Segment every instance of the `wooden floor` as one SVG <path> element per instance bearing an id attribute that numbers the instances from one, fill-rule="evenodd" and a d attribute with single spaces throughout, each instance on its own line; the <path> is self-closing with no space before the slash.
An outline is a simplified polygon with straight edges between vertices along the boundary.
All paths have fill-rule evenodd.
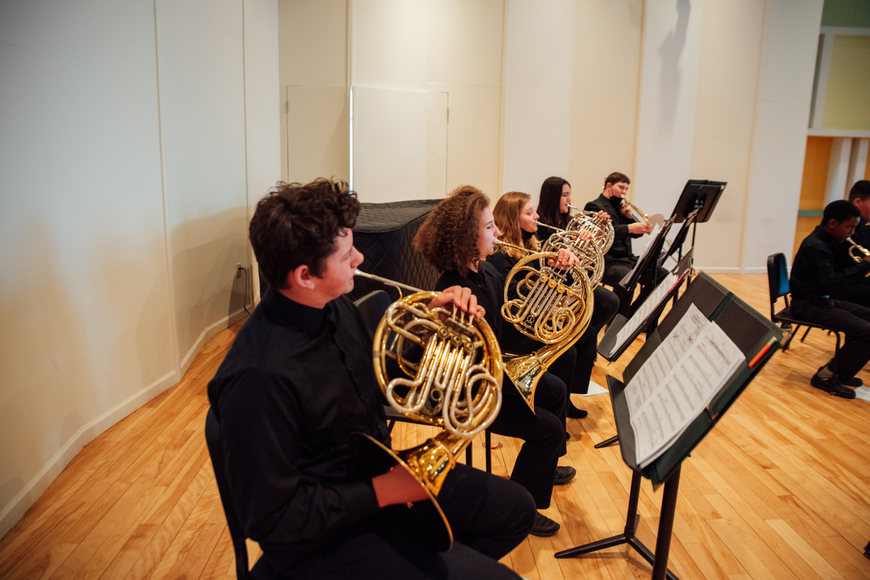
<path id="1" fill-rule="evenodd" d="M 834 339 L 814 330 L 803 344 L 795 340 L 789 353 L 778 352 L 683 466 L 669 567 L 683 580 L 870 579 L 870 561 L 861 554 L 870 537 L 870 401 L 835 399 L 809 386 L 809 376 L 830 357 Z M 233 555 L 203 435 L 207 385 L 239 328 L 232 328 L 213 338 L 180 383 L 114 426 L 84 448 L 15 527 L 0 542 L 0 579 L 85 578 L 93 579 L 234 578 Z M 579 475 L 571 484 L 555 488 L 553 504 L 545 513 L 563 525 L 553 538 L 530 537 L 503 561 L 529 579 L 595 578 L 605 580 L 649 578 L 650 565 L 624 546 L 577 559 L 555 560 L 554 552 L 620 533 L 624 527 L 630 474 L 615 446 L 597 451 L 592 445 L 616 433 L 608 396 L 574 397 L 590 414 L 586 420 L 569 420 L 568 456 L 561 463 L 575 466 Z M 768 313 L 765 275 L 720 276 L 714 277 L 761 312 Z M 662 489 L 655 490 L 645 481 L 641 493 L 639 538 L 653 548 Z M 517 454 L 517 441 L 494 436 L 494 472 L 506 476 Z M 431 434 L 430 428 L 401 425 L 395 430 L 394 447 L 403 449 Z M 635 344 L 616 364 L 596 367 L 593 380 L 604 385 L 606 373 L 618 376 L 639 345 Z M 483 467 L 482 441 L 475 441 L 475 464 Z M 870 385 L 870 371 L 858 375 Z"/>

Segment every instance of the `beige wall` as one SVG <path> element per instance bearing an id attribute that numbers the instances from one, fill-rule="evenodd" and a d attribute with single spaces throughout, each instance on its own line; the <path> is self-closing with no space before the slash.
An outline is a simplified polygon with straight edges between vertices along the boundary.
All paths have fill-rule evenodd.
<path id="1" fill-rule="evenodd" d="M 643 9 L 643 0 L 595 0 L 576 3 L 571 120 L 571 142 L 569 175 L 563 176 L 572 183 L 572 202 L 580 207 L 600 194 L 605 177 L 615 170 L 634 176 L 640 74 Z"/>
<path id="2" fill-rule="evenodd" d="M 450 119 L 446 142 L 446 177 L 442 178 L 438 197 L 459 185 L 471 183 L 497 196 L 501 158 L 501 81 L 504 7 L 501 0 L 462 1 L 408 0 L 283 0 L 279 3 L 280 25 L 280 83 L 284 89 L 289 113 L 282 110 L 282 178 L 304 182 L 323 175 L 349 179 L 349 85 L 384 92 L 403 103 L 416 102 L 410 92 L 446 93 Z M 358 143 L 357 165 L 367 156 L 381 154 L 391 143 Z M 388 197 L 378 188 L 355 185 L 363 201 L 387 201 Z M 404 198 L 428 196 L 423 185 L 413 193 L 406 193 Z M 432 124 L 418 118 L 423 133 Z M 382 173 L 389 176 L 393 170 L 388 164 Z M 368 168 L 356 166 L 360 174 Z M 430 136 L 430 143 L 442 137 Z"/>
<path id="3" fill-rule="evenodd" d="M 710 222 L 698 226 L 696 261 L 706 268 L 721 271 L 737 271 L 740 264 L 750 166 L 764 31 L 764 4 L 753 0 L 706 0 L 704 21 L 701 34 L 697 105 L 692 148 L 691 177 L 724 181 L 728 184 Z"/>
<path id="4" fill-rule="evenodd" d="M 277 55 L 277 3 L 269 0 L 91 2 L 86 4 L 10 0 L 0 7 L 0 142 L 0 191 L 3 197 L 0 262 L 7 273 L 2 282 L 2 319 L 6 322 L 0 361 L 0 536 L 10 528 L 77 452 L 92 438 L 176 382 L 208 336 L 243 314 L 244 278 L 236 277 L 236 264 L 250 265 L 246 236 L 248 188 L 276 181 L 279 171 Z"/>

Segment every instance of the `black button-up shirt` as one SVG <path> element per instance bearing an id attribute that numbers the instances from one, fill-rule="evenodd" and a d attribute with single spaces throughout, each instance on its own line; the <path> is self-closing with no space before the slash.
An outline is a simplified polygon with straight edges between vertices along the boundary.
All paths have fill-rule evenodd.
<path id="1" fill-rule="evenodd" d="M 870 263 L 864 262 L 842 269 L 836 267 L 835 252 L 841 252 L 843 243 L 837 241 L 819 225 L 803 240 L 795 258 L 790 277 L 790 288 L 793 299 L 802 300 L 815 300 L 829 296 L 838 290 L 860 281 L 870 270 Z"/>
<path id="2" fill-rule="evenodd" d="M 348 437 L 355 431 L 364 432 L 389 446 L 382 396 L 373 372 L 371 338 L 354 304 L 345 296 L 332 301 L 322 309 L 311 308 L 292 301 L 275 290 L 268 292 L 240 333 L 208 388 L 209 400 L 217 416 L 231 493 L 245 532 L 260 544 L 264 551 L 289 560 L 329 541 L 338 531 L 379 510 L 370 478 L 358 472 L 348 452 Z"/>
<path id="3" fill-rule="evenodd" d="M 631 239 L 639 237 L 643 234 L 631 234 L 628 229 L 630 224 L 635 223 L 633 219 L 629 218 L 619 210 L 615 206 L 611 200 L 616 198 L 608 198 L 602 193 L 594 200 L 587 203 L 583 209 L 595 212 L 604 211 L 610 216 L 614 231 L 614 239 L 611 247 L 605 255 L 605 261 L 621 259 L 627 259 L 632 262 L 637 259 L 632 252 Z"/>

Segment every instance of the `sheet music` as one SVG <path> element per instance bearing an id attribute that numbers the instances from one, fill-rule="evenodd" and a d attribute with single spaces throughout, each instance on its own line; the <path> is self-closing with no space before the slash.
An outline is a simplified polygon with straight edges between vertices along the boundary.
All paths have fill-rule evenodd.
<path id="1" fill-rule="evenodd" d="M 617 334 L 615 342 L 609 353 L 609 358 L 621 348 L 625 341 L 632 337 L 637 329 L 645 322 L 649 316 L 666 298 L 671 289 L 675 286 L 679 279 L 675 274 L 670 273 L 665 278 L 647 298 L 640 307 Z"/>
<path id="2" fill-rule="evenodd" d="M 636 459 L 640 467 L 645 467 L 667 449 L 705 408 L 745 360 L 743 354 L 718 325 L 707 320 L 693 304 L 678 325 L 641 368 L 625 388 L 626 399 L 629 405 L 632 426 L 634 430 Z"/>

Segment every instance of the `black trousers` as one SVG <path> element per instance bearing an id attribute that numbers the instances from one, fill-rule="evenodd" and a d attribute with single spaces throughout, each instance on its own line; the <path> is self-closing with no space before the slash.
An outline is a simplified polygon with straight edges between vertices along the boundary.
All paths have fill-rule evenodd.
<path id="1" fill-rule="evenodd" d="M 638 258 L 622 258 L 614 260 L 605 260 L 605 269 L 602 279 L 602 283 L 613 287 L 613 291 L 620 300 L 619 313 L 629 318 L 639 307 L 643 302 L 654 290 L 657 285 L 667 276 L 668 272 L 665 268 L 658 267 L 644 272 L 639 279 L 641 290 L 637 298 L 632 303 L 633 293 L 629 293 L 626 289 L 619 285 L 620 281 L 632 270 Z"/>
<path id="2" fill-rule="evenodd" d="M 454 532 L 454 547 L 448 552 L 437 552 L 419 538 L 412 525 L 395 516 L 394 510 L 403 508 L 394 506 L 351 526 L 327 545 L 312 551 L 300 562 L 276 576 L 266 555 L 254 568 L 254 578 L 317 579 L 373 578 L 394 580 L 417 579 L 472 579 L 487 578 L 516 580 L 519 576 L 497 561 L 524 540 L 531 528 L 535 514 L 535 505 L 530 495 L 523 487 L 502 478 L 459 464 L 448 475 L 437 499 Z"/>
<path id="3" fill-rule="evenodd" d="M 567 397 L 565 383 L 550 373 L 545 373 L 537 385 L 534 401 L 535 409 L 534 414 L 516 391 L 516 387 L 506 378 L 503 385 L 504 392 L 502 408 L 490 429 L 494 433 L 524 440 L 510 477 L 511 481 L 518 483 L 530 492 L 538 509 L 549 508 L 558 458 L 566 453 L 566 423 Z"/>
<path id="4" fill-rule="evenodd" d="M 612 291 L 600 285 L 595 288 L 593 293 L 594 303 L 594 307 L 590 325 L 595 328 L 597 332 L 610 323 L 618 311 L 620 306 L 620 298 Z"/>
<path id="5" fill-rule="evenodd" d="M 862 280 L 843 289 L 838 291 L 831 296 L 837 300 L 846 301 L 870 308 L 870 278 L 863 278 Z"/>
<path id="6" fill-rule="evenodd" d="M 853 378 L 870 360 L 870 308 L 849 302 L 830 299 L 805 300 L 794 298 L 791 304 L 791 312 L 796 318 L 812 322 L 845 334 L 845 339 L 839 354 L 838 369 L 838 376 L 845 379 Z"/>

